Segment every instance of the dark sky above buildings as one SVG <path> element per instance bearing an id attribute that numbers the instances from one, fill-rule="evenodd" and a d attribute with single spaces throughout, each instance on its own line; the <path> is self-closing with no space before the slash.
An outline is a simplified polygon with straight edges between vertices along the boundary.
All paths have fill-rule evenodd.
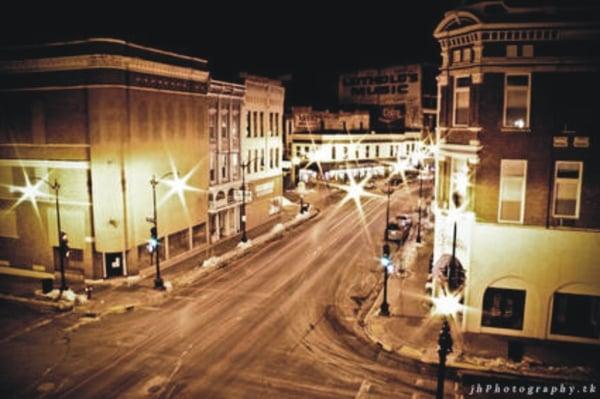
<path id="1" fill-rule="evenodd" d="M 295 103 L 327 105 L 335 98 L 337 73 L 363 67 L 381 67 L 402 63 L 428 61 L 439 63 L 439 49 L 431 34 L 445 12 L 470 0 L 407 0 L 350 2 L 317 1 L 235 2 L 197 0 L 152 2 L 114 1 L 100 1 L 60 2 L 20 2 L 16 5 L 3 6 L 4 21 L 0 26 L 0 45 L 44 42 L 102 36 L 119 38 L 141 44 L 208 59 L 211 72 L 216 78 L 230 79 L 242 71 L 274 77 L 290 74 L 295 78 L 290 93 Z"/>

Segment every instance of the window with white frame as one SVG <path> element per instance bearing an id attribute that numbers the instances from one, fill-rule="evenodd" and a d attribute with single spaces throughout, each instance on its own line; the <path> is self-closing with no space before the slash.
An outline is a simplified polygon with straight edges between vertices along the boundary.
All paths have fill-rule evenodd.
<path id="1" fill-rule="evenodd" d="M 501 163 L 500 190 L 499 197 L 498 222 L 523 223 L 526 186 L 527 160 L 513 160 L 503 159 Z"/>
<path id="2" fill-rule="evenodd" d="M 529 126 L 530 80 L 529 75 L 505 75 L 505 82 L 504 117 L 504 126 L 509 127 L 524 128 Z"/>
<path id="3" fill-rule="evenodd" d="M 453 112 L 454 120 L 454 126 L 467 126 L 469 121 L 470 95 L 470 77 L 456 77 L 454 89 L 454 114 Z"/>
<path id="4" fill-rule="evenodd" d="M 553 211 L 553 217 L 560 218 L 568 218 L 575 219 L 579 218 L 580 200 L 581 194 L 582 172 L 583 166 L 582 162 L 564 161 L 557 161 L 555 168 L 554 188 Z"/>

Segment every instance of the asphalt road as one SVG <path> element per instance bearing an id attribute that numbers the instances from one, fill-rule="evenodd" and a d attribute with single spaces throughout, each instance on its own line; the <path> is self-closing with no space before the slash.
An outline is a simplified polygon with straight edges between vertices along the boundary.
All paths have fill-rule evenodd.
<path id="1" fill-rule="evenodd" d="M 175 290 L 168 301 L 159 306 L 137 308 L 131 312 L 105 317 L 98 321 L 81 326 L 76 314 L 52 319 L 42 326 L 0 342 L 2 356 L 0 397 L 7 398 L 300 398 L 411 398 L 433 396 L 435 374 L 396 361 L 365 342 L 350 329 L 355 323 L 360 304 L 381 278 L 378 262 L 384 225 L 385 198 L 363 199 L 364 223 L 352 200 L 341 207 L 332 206 L 313 221 L 222 269 L 209 274 L 187 287 Z M 395 193 L 393 211 L 407 204 L 407 191 Z"/>

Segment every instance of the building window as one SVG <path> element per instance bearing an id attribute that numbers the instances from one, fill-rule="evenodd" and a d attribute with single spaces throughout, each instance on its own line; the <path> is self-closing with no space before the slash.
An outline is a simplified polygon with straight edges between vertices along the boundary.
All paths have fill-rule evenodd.
<path id="1" fill-rule="evenodd" d="M 264 137 L 264 112 L 260 112 L 260 137 Z"/>
<path id="2" fill-rule="evenodd" d="M 355 148 L 355 158 L 358 159 L 360 158 L 360 147 L 357 145 Z"/>
<path id="3" fill-rule="evenodd" d="M 469 121 L 469 117 L 470 77 L 458 77 L 455 79 L 454 96 L 454 121 L 453 126 L 467 126 Z"/>
<path id="4" fill-rule="evenodd" d="M 454 50 L 453 51 L 453 63 L 459 63 L 461 60 L 461 51 L 460 49 L 456 49 Z"/>
<path id="5" fill-rule="evenodd" d="M 227 154 L 221 154 L 220 158 L 221 170 L 221 176 L 222 180 L 227 180 L 228 174 L 228 169 Z"/>
<path id="6" fill-rule="evenodd" d="M 169 258 L 179 255 L 189 250 L 189 229 L 187 228 L 181 231 L 168 235 L 169 250 Z"/>
<path id="7" fill-rule="evenodd" d="M 557 161 L 555 168 L 553 199 L 553 217 L 558 218 L 566 218 L 575 219 L 579 218 L 580 200 L 581 194 L 582 172 L 583 166 L 582 162 L 577 162 Z"/>
<path id="8" fill-rule="evenodd" d="M 533 51 L 534 53 L 533 46 L 534 45 L 523 45 L 522 50 L 522 56 L 525 57 L 533 57 Z"/>
<path id="9" fill-rule="evenodd" d="M 212 140 L 216 138 L 217 124 L 217 113 L 216 109 L 212 108 L 209 111 L 209 136 Z"/>
<path id="10" fill-rule="evenodd" d="M 221 109 L 221 128 L 222 138 L 226 138 L 228 137 L 229 127 L 229 113 L 227 109 Z"/>
<path id="11" fill-rule="evenodd" d="M 251 113 L 249 110 L 246 115 L 246 136 L 247 138 L 251 137 Z"/>
<path id="12" fill-rule="evenodd" d="M 279 168 L 280 162 L 279 163 L 280 155 L 279 148 L 276 148 L 275 151 L 275 167 L 278 168 Z"/>
<path id="13" fill-rule="evenodd" d="M 231 153 L 230 156 L 230 160 L 231 170 L 232 180 L 236 180 L 238 179 L 239 161 L 239 153 L 235 152 L 237 153 Z"/>
<path id="14" fill-rule="evenodd" d="M 258 150 L 255 149 L 254 152 L 254 157 L 253 161 L 254 165 L 254 173 L 257 173 L 258 171 Z"/>
<path id="15" fill-rule="evenodd" d="M 206 223 L 202 223 L 192 227 L 192 244 L 193 248 L 203 245 L 207 242 L 206 237 Z"/>
<path id="16" fill-rule="evenodd" d="M 504 117 L 504 126 L 509 127 L 525 128 L 529 126 L 529 114 L 530 80 L 529 75 L 505 75 L 505 86 Z"/>
<path id="17" fill-rule="evenodd" d="M 301 156 L 301 148 L 300 146 L 296 146 L 296 156 L 299 157 Z"/>
<path id="18" fill-rule="evenodd" d="M 596 339 L 600 338 L 600 296 L 595 296 L 559 293 L 555 293 L 553 299 L 552 317 L 551 326 L 551 334 L 556 334 Z"/>
<path id="19" fill-rule="evenodd" d="M 378 158 L 379 158 L 379 145 L 376 145 L 375 148 L 375 157 Z"/>
<path id="20" fill-rule="evenodd" d="M 523 326 L 526 291 L 522 290 L 497 288 L 487 288 L 484 293 L 483 306 L 483 311 L 481 325 L 487 327 L 505 328 L 510 329 L 522 330 Z"/>
<path id="21" fill-rule="evenodd" d="M 271 111 L 269 114 L 269 129 L 268 134 L 269 136 L 273 136 L 274 135 L 273 118 L 273 114 Z"/>
<path id="22" fill-rule="evenodd" d="M 216 156 L 212 151 L 210 154 L 210 179 L 211 183 L 214 183 L 216 180 L 216 171 L 215 173 L 216 167 Z"/>
<path id="23" fill-rule="evenodd" d="M 523 223 L 526 186 L 527 160 L 501 160 L 501 167 L 499 203 L 498 222 L 504 222 Z"/>
<path id="24" fill-rule="evenodd" d="M 344 152 L 344 159 L 348 159 L 348 157 L 349 151 L 348 146 L 344 146 L 343 149 L 344 149 L 343 154 Z"/>
<path id="25" fill-rule="evenodd" d="M 462 52 L 462 61 L 465 62 L 470 62 L 471 60 L 471 48 L 464 48 Z"/>
<path id="26" fill-rule="evenodd" d="M 233 138 L 237 138 L 238 136 L 241 115 L 240 117 L 240 109 L 238 104 L 234 105 L 232 110 L 231 127 L 231 135 Z"/>
<path id="27" fill-rule="evenodd" d="M 336 146 L 334 145 L 332 145 L 331 150 L 331 156 L 332 160 L 336 160 Z"/>
<path id="28" fill-rule="evenodd" d="M 253 135 L 254 137 L 258 137 L 258 112 L 256 111 L 255 110 L 253 114 L 254 118 L 253 131 Z"/>
<path id="29" fill-rule="evenodd" d="M 261 149 L 260 164 L 260 170 L 263 171 L 265 170 L 265 153 L 264 149 Z"/>
<path id="30" fill-rule="evenodd" d="M 279 113 L 275 113 L 275 136 L 278 136 L 279 134 L 279 117 Z"/>
<path id="31" fill-rule="evenodd" d="M 518 50 L 517 45 L 507 45 L 506 48 L 506 57 L 511 57 L 509 58 L 517 57 L 518 55 Z"/>
<path id="32" fill-rule="evenodd" d="M 274 155 L 273 148 L 270 148 L 269 151 L 269 168 L 272 169 L 274 168 Z"/>

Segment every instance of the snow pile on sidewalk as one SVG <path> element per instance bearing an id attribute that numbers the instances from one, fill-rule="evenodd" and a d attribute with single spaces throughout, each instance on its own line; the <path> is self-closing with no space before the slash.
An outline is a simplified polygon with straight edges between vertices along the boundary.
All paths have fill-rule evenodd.
<path id="1" fill-rule="evenodd" d="M 250 249 L 248 248 L 252 247 L 252 242 L 253 241 L 249 240 L 245 242 L 241 241 L 242 242 L 238 243 L 237 248 L 243 250 L 241 251 L 245 250 Z"/>
<path id="2" fill-rule="evenodd" d="M 566 375 L 573 375 L 578 374 L 584 376 L 593 374 L 593 372 L 591 368 L 580 366 L 549 366 L 539 361 L 526 356 L 519 362 L 515 362 L 501 357 L 493 358 L 485 358 L 465 355 L 456 358 L 458 360 L 478 366 L 483 367 L 489 370 L 509 370 L 519 372 L 539 372 L 547 374 Z"/>
<path id="3" fill-rule="evenodd" d="M 270 234 L 277 235 L 283 233 L 285 230 L 285 228 L 283 224 L 281 223 L 277 223 L 279 224 L 274 225 L 270 232 Z"/>
<path id="4" fill-rule="evenodd" d="M 309 211 L 307 212 L 297 214 L 293 220 L 295 222 L 305 220 L 311 217 L 311 212 Z"/>
<path id="5" fill-rule="evenodd" d="M 217 266 L 220 262 L 220 257 L 213 256 L 203 261 L 201 267 L 206 268 L 212 268 Z"/>
<path id="6" fill-rule="evenodd" d="M 42 295 L 45 297 L 54 300 L 59 300 L 72 303 L 79 305 L 87 303 L 87 297 L 84 295 L 79 295 L 74 292 L 70 289 L 66 290 L 62 292 L 58 289 L 52 289 L 54 290 Z"/>
<path id="7" fill-rule="evenodd" d="M 294 203 L 289 200 L 285 197 L 282 197 L 281 203 L 283 207 L 290 207 L 295 205 Z"/>

